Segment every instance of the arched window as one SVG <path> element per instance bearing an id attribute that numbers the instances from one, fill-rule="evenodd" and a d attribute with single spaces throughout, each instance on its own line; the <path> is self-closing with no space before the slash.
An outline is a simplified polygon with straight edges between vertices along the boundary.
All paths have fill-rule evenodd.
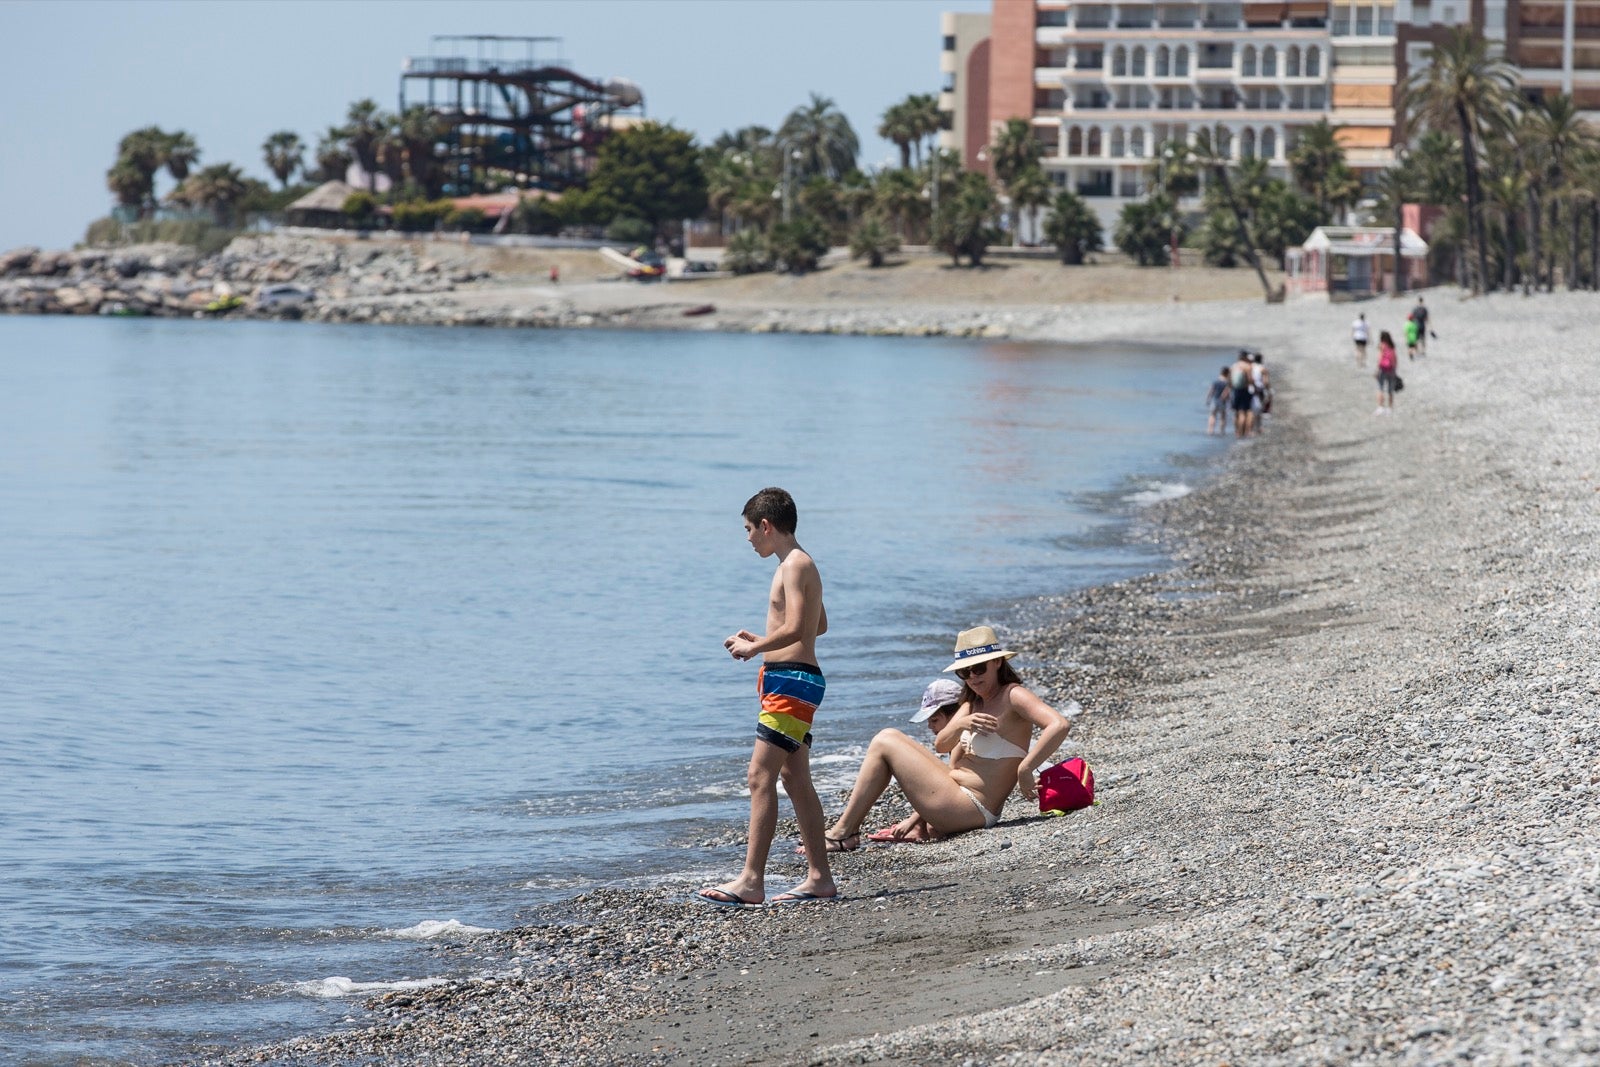
<path id="1" fill-rule="evenodd" d="M 1070 127 L 1067 139 L 1067 155 L 1072 156 L 1083 156 L 1084 141 L 1083 127 L 1074 125 Z"/>
<path id="2" fill-rule="evenodd" d="M 1241 63 L 1241 75 L 1245 77 L 1255 77 L 1257 67 L 1256 56 L 1256 50 L 1254 46 L 1246 45 L 1242 52 Z"/>
<path id="3" fill-rule="evenodd" d="M 1180 46 L 1176 51 L 1175 56 L 1174 75 L 1182 77 L 1189 75 L 1189 50 L 1188 46 Z"/>
<path id="4" fill-rule="evenodd" d="M 1276 49 L 1270 46 L 1263 49 L 1261 63 L 1261 75 L 1265 77 L 1273 77 L 1277 75 L 1277 56 Z"/>
<path id="5" fill-rule="evenodd" d="M 1256 153 L 1256 142 L 1255 131 L 1247 126 L 1242 132 L 1240 138 L 1240 159 L 1246 159 L 1253 158 Z"/>
<path id="6" fill-rule="evenodd" d="M 1146 75 L 1146 51 L 1144 47 L 1140 46 L 1133 49 L 1132 60 L 1132 66 L 1131 73 L 1137 77 L 1142 77 Z"/>
<path id="7" fill-rule="evenodd" d="M 1154 74 L 1158 77 L 1165 77 L 1170 75 L 1170 51 L 1167 46 L 1163 45 L 1157 49 L 1155 57 L 1155 67 Z"/>
<path id="8" fill-rule="evenodd" d="M 1260 156 L 1265 159 L 1272 160 L 1277 158 L 1277 135 L 1275 130 L 1269 127 L 1262 131 L 1260 142 Z"/>
<path id="9" fill-rule="evenodd" d="M 1320 56 L 1322 51 L 1318 48 L 1312 47 L 1307 49 L 1305 60 L 1305 75 L 1309 77 L 1320 76 Z"/>
<path id="10" fill-rule="evenodd" d="M 1113 50 L 1112 63 L 1112 76 L 1125 76 L 1127 73 L 1127 62 L 1126 51 L 1123 46 L 1118 46 Z"/>
<path id="11" fill-rule="evenodd" d="M 1087 133 L 1086 155 L 1090 157 L 1102 157 L 1103 153 L 1103 142 L 1101 129 L 1097 126 L 1090 126 Z"/>
<path id="12" fill-rule="evenodd" d="M 1121 157 L 1125 155 L 1125 136 L 1122 127 L 1113 127 L 1110 133 L 1110 157 Z"/>
<path id="13" fill-rule="evenodd" d="M 1218 126 L 1215 135 L 1215 146 L 1218 154 L 1224 158 L 1233 158 L 1232 148 L 1233 144 L 1233 138 L 1231 130 L 1223 126 Z"/>
<path id="14" fill-rule="evenodd" d="M 1146 142 L 1145 130 L 1141 127 L 1135 127 L 1129 133 L 1129 155 L 1138 158 L 1144 158 L 1146 154 L 1145 146 Z"/>
<path id="15" fill-rule="evenodd" d="M 1301 68 L 1301 54 L 1298 46 L 1290 46 L 1286 52 L 1285 67 L 1285 75 L 1289 77 L 1299 77 Z"/>

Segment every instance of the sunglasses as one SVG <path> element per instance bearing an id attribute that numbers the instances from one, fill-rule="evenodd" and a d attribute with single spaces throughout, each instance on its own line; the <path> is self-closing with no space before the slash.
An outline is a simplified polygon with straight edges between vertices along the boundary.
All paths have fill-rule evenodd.
<path id="1" fill-rule="evenodd" d="M 992 664 L 999 661 L 991 660 L 968 667 L 957 668 L 954 672 L 958 678 L 965 679 L 977 675 L 985 673 Z"/>

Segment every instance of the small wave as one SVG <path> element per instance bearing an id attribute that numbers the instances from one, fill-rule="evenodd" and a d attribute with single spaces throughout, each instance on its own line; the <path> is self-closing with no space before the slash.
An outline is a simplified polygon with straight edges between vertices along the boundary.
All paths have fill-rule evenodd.
<path id="1" fill-rule="evenodd" d="M 499 932 L 493 929 L 466 925 L 455 919 L 449 920 L 425 920 L 409 928 L 383 931 L 386 935 L 409 940 L 428 940 L 444 937 L 456 937 L 467 938 Z"/>
<path id="2" fill-rule="evenodd" d="M 1128 504 L 1143 507 L 1178 499 L 1189 494 L 1193 490 L 1190 485 L 1180 482 L 1155 482 L 1140 490 L 1129 494 L 1125 498 Z"/>
<path id="3" fill-rule="evenodd" d="M 384 992 L 429 988 L 445 984 L 446 979 L 436 978 L 387 982 L 357 982 L 347 977 L 333 976 L 321 980 L 296 983 L 291 987 L 294 992 L 303 996 L 330 999 Z"/>

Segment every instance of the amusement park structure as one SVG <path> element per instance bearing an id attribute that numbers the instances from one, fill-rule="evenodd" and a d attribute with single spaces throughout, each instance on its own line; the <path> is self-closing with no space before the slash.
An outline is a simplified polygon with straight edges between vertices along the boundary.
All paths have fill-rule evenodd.
<path id="1" fill-rule="evenodd" d="M 422 104 L 437 117 L 444 132 L 439 144 L 450 191 L 457 195 L 509 186 L 557 191 L 583 184 L 593 163 L 594 153 L 607 134 L 630 119 L 643 116 L 643 97 L 638 85 L 624 79 L 593 80 L 571 71 L 560 57 L 560 37 L 433 36 L 431 55 L 406 59 L 400 78 L 400 111 Z"/>

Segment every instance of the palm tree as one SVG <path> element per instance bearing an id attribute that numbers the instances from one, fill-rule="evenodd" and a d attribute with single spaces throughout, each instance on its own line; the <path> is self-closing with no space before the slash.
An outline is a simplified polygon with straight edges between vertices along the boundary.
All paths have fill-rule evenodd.
<path id="1" fill-rule="evenodd" d="M 327 129 L 320 138 L 315 151 L 317 166 L 317 177 L 323 181 L 343 181 L 353 158 L 345 144 L 346 138 L 345 132 L 342 128 L 335 126 Z"/>
<path id="2" fill-rule="evenodd" d="M 911 170 L 891 170 L 878 173 L 875 185 L 875 196 L 877 207 L 894 226 L 896 232 L 902 239 L 907 236 L 913 223 L 920 222 L 926 213 L 928 205 L 923 198 L 918 177 Z"/>
<path id="3" fill-rule="evenodd" d="M 379 146 L 390 124 L 373 99 L 367 98 L 352 103 L 348 109 L 346 124 L 342 129 L 342 138 L 352 157 L 367 175 L 368 192 L 376 191 L 376 176 L 379 164 L 378 155 Z"/>
<path id="4" fill-rule="evenodd" d="M 920 166 L 923 158 L 922 141 L 935 141 L 939 132 L 944 129 L 944 115 L 939 109 L 937 97 L 930 93 L 910 95 L 905 102 L 910 125 L 915 134 L 913 144 L 916 149 L 916 163 Z M 938 151 L 935 143 L 930 150 Z"/>
<path id="5" fill-rule="evenodd" d="M 899 250 L 900 240 L 884 223 L 883 219 L 875 214 L 868 214 L 855 226 L 850 235 L 850 254 L 852 259 L 867 258 L 869 267 L 876 268 L 882 266 L 887 255 Z"/>
<path id="6" fill-rule="evenodd" d="M 1484 183 L 1487 204 L 1502 226 L 1503 249 L 1501 266 L 1503 287 L 1509 290 L 1515 288 L 1519 272 L 1521 243 L 1517 217 L 1524 211 L 1529 182 L 1525 174 L 1513 166 L 1491 170 L 1494 176 Z"/>
<path id="7" fill-rule="evenodd" d="M 1487 281 L 1488 270 L 1482 206 L 1483 198 L 1478 164 L 1479 144 L 1489 124 L 1506 111 L 1514 90 L 1515 73 L 1504 60 L 1490 56 L 1486 40 L 1465 26 L 1452 28 L 1446 40 L 1429 51 L 1427 66 L 1409 76 L 1403 86 L 1401 110 L 1409 123 L 1412 118 L 1433 129 L 1451 129 L 1459 135 L 1466 189 L 1469 229 L 1476 248 L 1477 274 L 1473 281 L 1473 292 L 1479 292 Z"/>
<path id="8" fill-rule="evenodd" d="M 813 92 L 809 103 L 792 111 L 779 130 L 778 139 L 785 150 L 796 154 L 793 158 L 794 168 L 800 181 L 818 174 L 837 179 L 855 168 L 859 147 L 858 139 L 847 118 L 831 99 Z"/>
<path id="9" fill-rule="evenodd" d="M 206 167 L 186 180 L 182 188 L 184 201 L 194 206 L 210 209 L 218 226 L 231 226 L 236 205 L 250 190 L 242 172 L 234 165 L 224 163 Z"/>
<path id="10" fill-rule="evenodd" d="M 1039 166 L 1035 165 L 1024 170 L 1015 176 L 1009 186 L 1009 197 L 1013 213 L 1013 246 L 1021 230 L 1021 221 L 1024 212 L 1036 220 L 1038 210 L 1050 205 L 1054 189 L 1050 181 Z"/>
<path id="11" fill-rule="evenodd" d="M 181 183 L 186 179 L 194 166 L 198 164 L 200 152 L 196 143 L 190 134 L 184 131 L 177 131 L 164 137 L 163 156 L 164 163 L 175 182 Z"/>
<path id="12" fill-rule="evenodd" d="M 271 173 L 279 180 L 282 187 L 287 189 L 294 172 L 302 166 L 304 154 L 304 144 L 296 133 L 287 129 L 271 134 L 262 144 L 264 162 Z"/>
<path id="13" fill-rule="evenodd" d="M 1046 220 L 1044 230 L 1046 240 L 1057 248 L 1062 263 L 1068 265 L 1082 264 L 1086 254 L 1101 247 L 1103 240 L 1103 232 L 1098 218 L 1081 197 L 1069 190 L 1061 190 L 1055 197 L 1051 213 Z"/>
<path id="14" fill-rule="evenodd" d="M 1170 140 L 1158 145 L 1154 158 L 1145 167 L 1146 185 L 1175 203 L 1184 196 L 1193 196 L 1198 190 L 1200 169 L 1191 146 L 1184 140 Z"/>
<path id="15" fill-rule="evenodd" d="M 1394 228 L 1393 251 L 1394 260 L 1393 283 L 1393 296 L 1398 299 L 1404 291 L 1404 269 L 1402 255 L 1403 210 L 1405 204 L 1412 201 L 1415 196 L 1417 182 L 1416 175 L 1404 164 L 1381 171 L 1374 182 L 1378 196 L 1378 212 L 1392 220 Z"/>
<path id="16" fill-rule="evenodd" d="M 1560 211 L 1565 205 L 1569 227 L 1567 246 L 1566 287 L 1570 290 L 1576 287 L 1579 236 L 1577 201 L 1572 185 L 1572 174 L 1576 161 L 1599 144 L 1594 129 L 1581 118 L 1572 97 L 1558 94 L 1543 99 L 1528 115 L 1532 141 L 1539 146 L 1545 161 L 1542 177 L 1549 193 L 1552 232 L 1556 232 L 1560 224 Z M 1546 288 L 1553 285 L 1553 271 Z"/>
<path id="17" fill-rule="evenodd" d="M 1330 179 L 1342 171 L 1349 173 L 1343 149 L 1337 139 L 1337 132 L 1326 119 L 1299 129 L 1296 143 L 1288 155 L 1292 173 L 1301 190 L 1315 199 L 1319 216 L 1325 221 L 1330 221 Z"/>
<path id="18" fill-rule="evenodd" d="M 1025 119 L 1014 118 L 1006 121 L 1005 125 L 997 132 L 993 143 L 990 147 L 990 156 L 994 175 L 1007 188 L 1019 173 L 1036 166 L 1043 152 L 1030 121 Z"/>
<path id="19" fill-rule="evenodd" d="M 1273 302 L 1275 295 L 1268 281 L 1253 242 L 1244 209 L 1235 194 L 1229 174 L 1229 158 L 1222 144 L 1222 133 L 1220 126 L 1215 132 L 1208 128 L 1201 128 L 1195 134 L 1193 149 L 1197 160 L 1208 169 L 1219 189 L 1223 201 L 1235 221 L 1243 252 L 1257 274 L 1267 302 Z"/>
<path id="20" fill-rule="evenodd" d="M 960 266 L 960 256 L 966 254 L 973 267 L 981 266 L 987 247 L 998 235 L 990 222 L 998 208 L 998 203 L 986 177 L 973 173 L 962 173 L 957 181 L 953 195 L 943 202 L 933 224 L 932 242 L 939 250 L 951 255 L 955 266 Z"/>
<path id="21" fill-rule="evenodd" d="M 151 194 L 151 179 L 131 160 L 124 155 L 107 171 L 107 185 L 121 206 L 132 209 L 140 219 L 146 214 Z"/>
<path id="22" fill-rule="evenodd" d="M 911 114 L 906 102 L 902 101 L 887 108 L 877 129 L 879 136 L 893 143 L 900 152 L 901 169 L 908 169 L 911 165 L 911 144 L 918 139 L 918 132 L 913 123 Z"/>

